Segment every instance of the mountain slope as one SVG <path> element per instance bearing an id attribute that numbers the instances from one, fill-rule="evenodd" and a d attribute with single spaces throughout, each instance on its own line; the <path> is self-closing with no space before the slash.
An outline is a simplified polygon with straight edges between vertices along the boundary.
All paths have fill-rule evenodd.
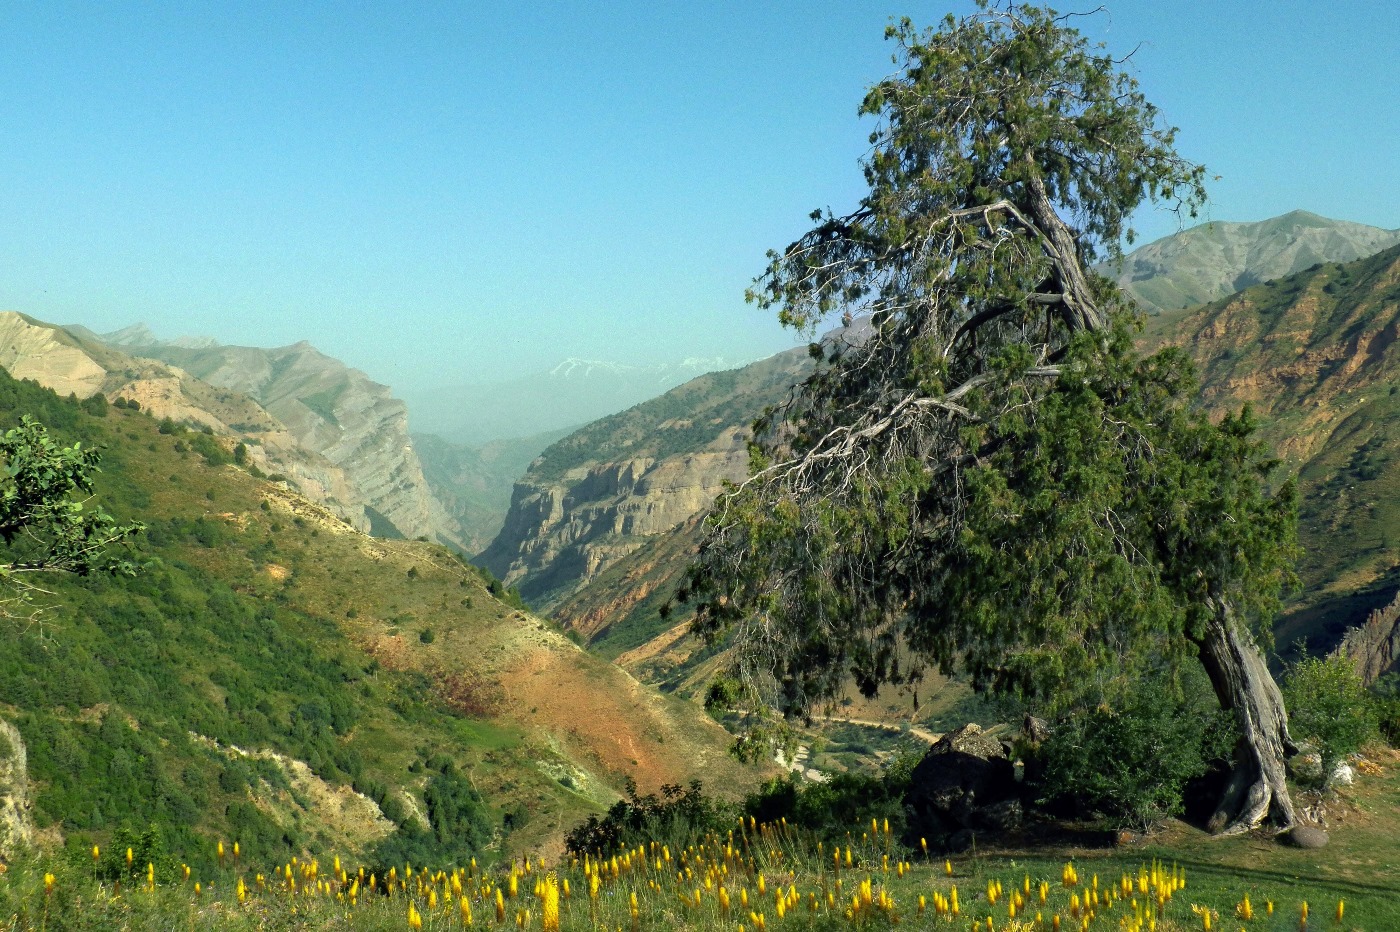
<path id="1" fill-rule="evenodd" d="M 0 625 L 0 714 L 17 725 L 27 747 L 39 834 L 82 850 L 155 823 L 175 858 L 207 864 L 214 838 L 240 839 L 246 859 L 264 864 L 331 850 L 395 857 L 434 844 L 417 827 L 442 815 L 428 790 L 445 780 L 454 793 L 480 792 L 487 834 L 467 846 L 478 852 L 494 830 L 511 851 L 551 846 L 578 818 L 610 802 L 629 776 L 647 790 L 700 775 L 738 788 L 756 778 L 727 757 L 728 735 L 696 708 L 659 695 L 602 660 L 584 653 L 548 624 L 493 597 L 491 581 L 432 544 L 367 538 L 313 503 L 198 451 L 209 440 L 127 409 L 77 404 L 0 373 L 0 428 L 29 412 L 50 425 L 59 438 L 105 449 L 97 498 L 117 516 L 147 521 L 143 572 L 131 579 L 57 579 L 43 624 Z M 439 851 L 460 861 L 462 847 Z"/>
<path id="2" fill-rule="evenodd" d="M 135 344 L 128 333 L 122 347 L 131 353 L 169 363 L 212 385 L 253 398 L 285 426 L 298 443 L 342 469 L 351 485 L 359 492 L 377 534 L 396 534 L 411 538 L 426 536 L 461 545 L 461 532 L 429 489 L 408 432 L 407 408 L 384 386 L 303 342 L 275 349 L 213 345 L 189 347 L 166 343 Z"/>
<path id="3" fill-rule="evenodd" d="M 1148 346 L 1179 345 L 1198 362 L 1204 405 L 1216 411 L 1248 404 L 1261 416 L 1261 436 L 1299 477 L 1301 495 L 1300 536 L 1304 549 L 1299 568 L 1305 590 L 1279 635 L 1282 644 L 1301 634 L 1327 644 L 1365 613 L 1367 602 L 1381 603 L 1390 587 L 1400 584 L 1400 343 L 1400 246 L 1349 264 L 1320 264 L 1293 276 L 1257 285 L 1227 299 L 1153 319 L 1146 340 Z"/>
<path id="4" fill-rule="evenodd" d="M 571 432 L 568 428 L 534 436 L 493 441 L 476 448 L 452 443 L 436 435 L 415 433 L 412 438 L 430 489 L 460 529 L 462 548 L 469 554 L 483 550 L 500 531 L 509 508 L 515 480 L 524 475 L 532 461 L 549 446 Z"/>
<path id="5" fill-rule="evenodd" d="M 722 359 L 694 357 L 670 364 L 634 365 L 569 357 L 548 370 L 501 382 L 452 386 L 416 391 L 407 398 L 416 429 L 440 435 L 453 443 L 476 447 L 501 439 L 512 439 L 575 428 L 639 404 L 704 373 L 733 367 L 735 362 Z"/>
<path id="6" fill-rule="evenodd" d="M 549 447 L 516 485 L 503 529 L 477 560 L 536 605 L 549 606 L 568 596 L 611 564 L 708 507 L 725 482 L 741 479 L 747 470 L 747 428 L 765 407 L 797 382 L 810 362 L 804 351 L 790 351 L 737 370 L 706 374 L 641 405 L 591 424 Z"/>
<path id="7" fill-rule="evenodd" d="M 1320 262 L 1347 262 L 1373 254 L 1400 242 L 1400 230 L 1389 231 L 1350 222 L 1333 220 L 1303 211 L 1295 211 L 1263 222 L 1245 223 L 1214 222 L 1203 224 L 1138 248 L 1126 257 L 1120 270 L 1101 266 L 1099 271 L 1113 278 L 1150 313 L 1183 308 L 1218 300 L 1257 283 L 1293 274 Z"/>
<path id="8" fill-rule="evenodd" d="M 303 494 L 328 506 L 339 516 L 366 531 L 370 527 L 365 500 L 343 469 L 302 445 L 276 417 L 246 395 L 213 386 L 180 369 L 155 360 L 135 357 L 109 345 L 83 327 L 58 328 L 14 312 L 0 312 L 0 365 L 17 378 L 30 378 L 58 392 L 85 398 L 100 393 L 114 401 L 133 402 L 156 417 L 199 428 L 244 442 L 251 462 L 265 472 L 283 477 Z"/>

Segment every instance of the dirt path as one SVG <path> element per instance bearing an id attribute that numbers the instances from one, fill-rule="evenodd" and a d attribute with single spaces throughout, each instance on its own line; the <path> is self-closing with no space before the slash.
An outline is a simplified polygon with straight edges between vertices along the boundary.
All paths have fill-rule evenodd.
<path id="1" fill-rule="evenodd" d="M 910 724 L 898 724 L 853 718 L 825 716 L 815 720 L 819 722 L 850 724 L 881 729 L 889 731 L 907 732 L 912 735 L 931 744 L 937 742 L 943 736 L 931 732 L 921 726 Z"/>

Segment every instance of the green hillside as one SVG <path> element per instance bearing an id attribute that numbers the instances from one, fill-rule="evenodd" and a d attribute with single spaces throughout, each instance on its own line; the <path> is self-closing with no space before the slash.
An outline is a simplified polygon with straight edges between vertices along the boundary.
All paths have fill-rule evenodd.
<path id="1" fill-rule="evenodd" d="M 368 539 L 282 487 L 242 472 L 219 441 L 124 408 L 68 400 L 0 373 L 0 428 L 31 413 L 61 439 L 103 449 L 97 499 L 119 518 L 143 520 L 150 528 L 136 547 L 145 569 L 134 578 L 53 579 L 48 608 L 37 620 L 9 619 L 0 628 L 0 715 L 17 725 L 27 747 L 34 822 L 42 839 L 80 851 L 133 839 L 154 825 L 169 855 L 194 864 L 209 862 L 215 839 L 239 840 L 245 857 L 265 863 L 332 849 L 386 862 L 410 856 L 446 863 L 548 845 L 582 816 L 611 801 L 627 776 L 647 787 L 684 780 L 711 757 L 724 773 L 724 733 L 696 711 L 649 693 L 606 663 L 581 652 L 547 625 L 495 597 L 504 589 L 432 544 Z M 570 722 L 580 691 L 612 711 L 598 723 Z M 544 670 L 573 689 L 572 702 L 550 694 L 527 674 Z M 614 756 L 609 741 L 636 747 L 629 757 Z"/>

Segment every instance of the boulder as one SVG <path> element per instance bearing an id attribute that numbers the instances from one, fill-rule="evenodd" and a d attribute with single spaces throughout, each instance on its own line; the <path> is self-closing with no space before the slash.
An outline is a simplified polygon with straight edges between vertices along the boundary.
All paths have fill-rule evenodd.
<path id="1" fill-rule="evenodd" d="M 1302 849 L 1319 849 L 1325 847 L 1330 839 L 1327 832 L 1315 826 L 1300 825 L 1295 827 L 1279 836 L 1280 841 L 1290 846 Z"/>
<path id="2" fill-rule="evenodd" d="M 973 835 L 980 832 L 1001 833 L 1015 830 L 1021 825 L 1023 814 L 1014 767 L 1001 743 L 985 734 L 978 725 L 968 724 L 947 734 L 930 748 L 911 775 L 911 787 L 907 798 L 914 832 L 945 849 L 960 849 L 970 844 Z"/>

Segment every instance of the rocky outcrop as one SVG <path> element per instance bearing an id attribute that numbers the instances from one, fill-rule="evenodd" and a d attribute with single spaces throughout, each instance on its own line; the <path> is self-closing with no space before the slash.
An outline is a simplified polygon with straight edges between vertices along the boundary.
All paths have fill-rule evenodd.
<path id="1" fill-rule="evenodd" d="M 89 397 L 100 389 L 107 374 L 106 370 L 78 347 L 60 338 L 58 331 L 44 327 L 16 312 L 0 312 L 0 365 L 17 379 L 31 379 L 63 395 L 75 394 L 81 398 Z"/>
<path id="2" fill-rule="evenodd" d="M 30 814 L 31 809 L 27 763 L 27 750 L 19 730 L 11 722 L 0 720 L 0 858 L 8 859 L 18 851 L 32 845 L 34 832 Z"/>
<path id="3" fill-rule="evenodd" d="M 691 517 L 707 508 L 728 482 L 736 482 L 745 476 L 747 458 L 743 432 L 727 428 L 703 450 L 660 460 L 646 456 L 573 469 L 558 482 L 535 484 L 528 477 L 516 485 L 506 525 L 481 560 L 509 584 L 519 583 L 526 598 L 548 602 L 588 583 L 607 567 L 641 547 L 650 538 L 666 534 Z"/>
<path id="4" fill-rule="evenodd" d="M 930 844 L 945 850 L 962 850 L 970 845 L 975 834 L 1009 832 L 1021 827 L 1023 812 L 1014 767 L 1001 743 L 985 734 L 979 726 L 970 723 L 947 734 L 932 746 L 912 772 L 907 804 L 911 818 L 911 831 L 928 838 Z"/>
<path id="5" fill-rule="evenodd" d="M 0 362 L 14 377 L 29 378 L 59 393 L 85 398 L 100 392 L 112 400 L 132 400 L 152 416 L 203 429 L 247 445 L 251 463 L 268 474 L 283 477 L 296 491 L 325 506 L 357 529 L 371 530 L 364 497 L 343 468 L 304 446 L 284 424 L 253 399 L 242 393 L 211 385 L 180 368 L 158 360 L 132 356 L 103 342 L 98 336 L 81 327 L 57 328 L 9 311 L 0 314 Z M 127 337 L 144 332 L 128 328 Z"/>
<path id="6" fill-rule="evenodd" d="M 1400 658 L 1400 591 L 1389 604 L 1371 611 L 1363 624 L 1347 631 L 1337 652 L 1352 661 L 1364 685 L 1370 686 L 1387 673 L 1397 668 L 1397 662 Z"/>

